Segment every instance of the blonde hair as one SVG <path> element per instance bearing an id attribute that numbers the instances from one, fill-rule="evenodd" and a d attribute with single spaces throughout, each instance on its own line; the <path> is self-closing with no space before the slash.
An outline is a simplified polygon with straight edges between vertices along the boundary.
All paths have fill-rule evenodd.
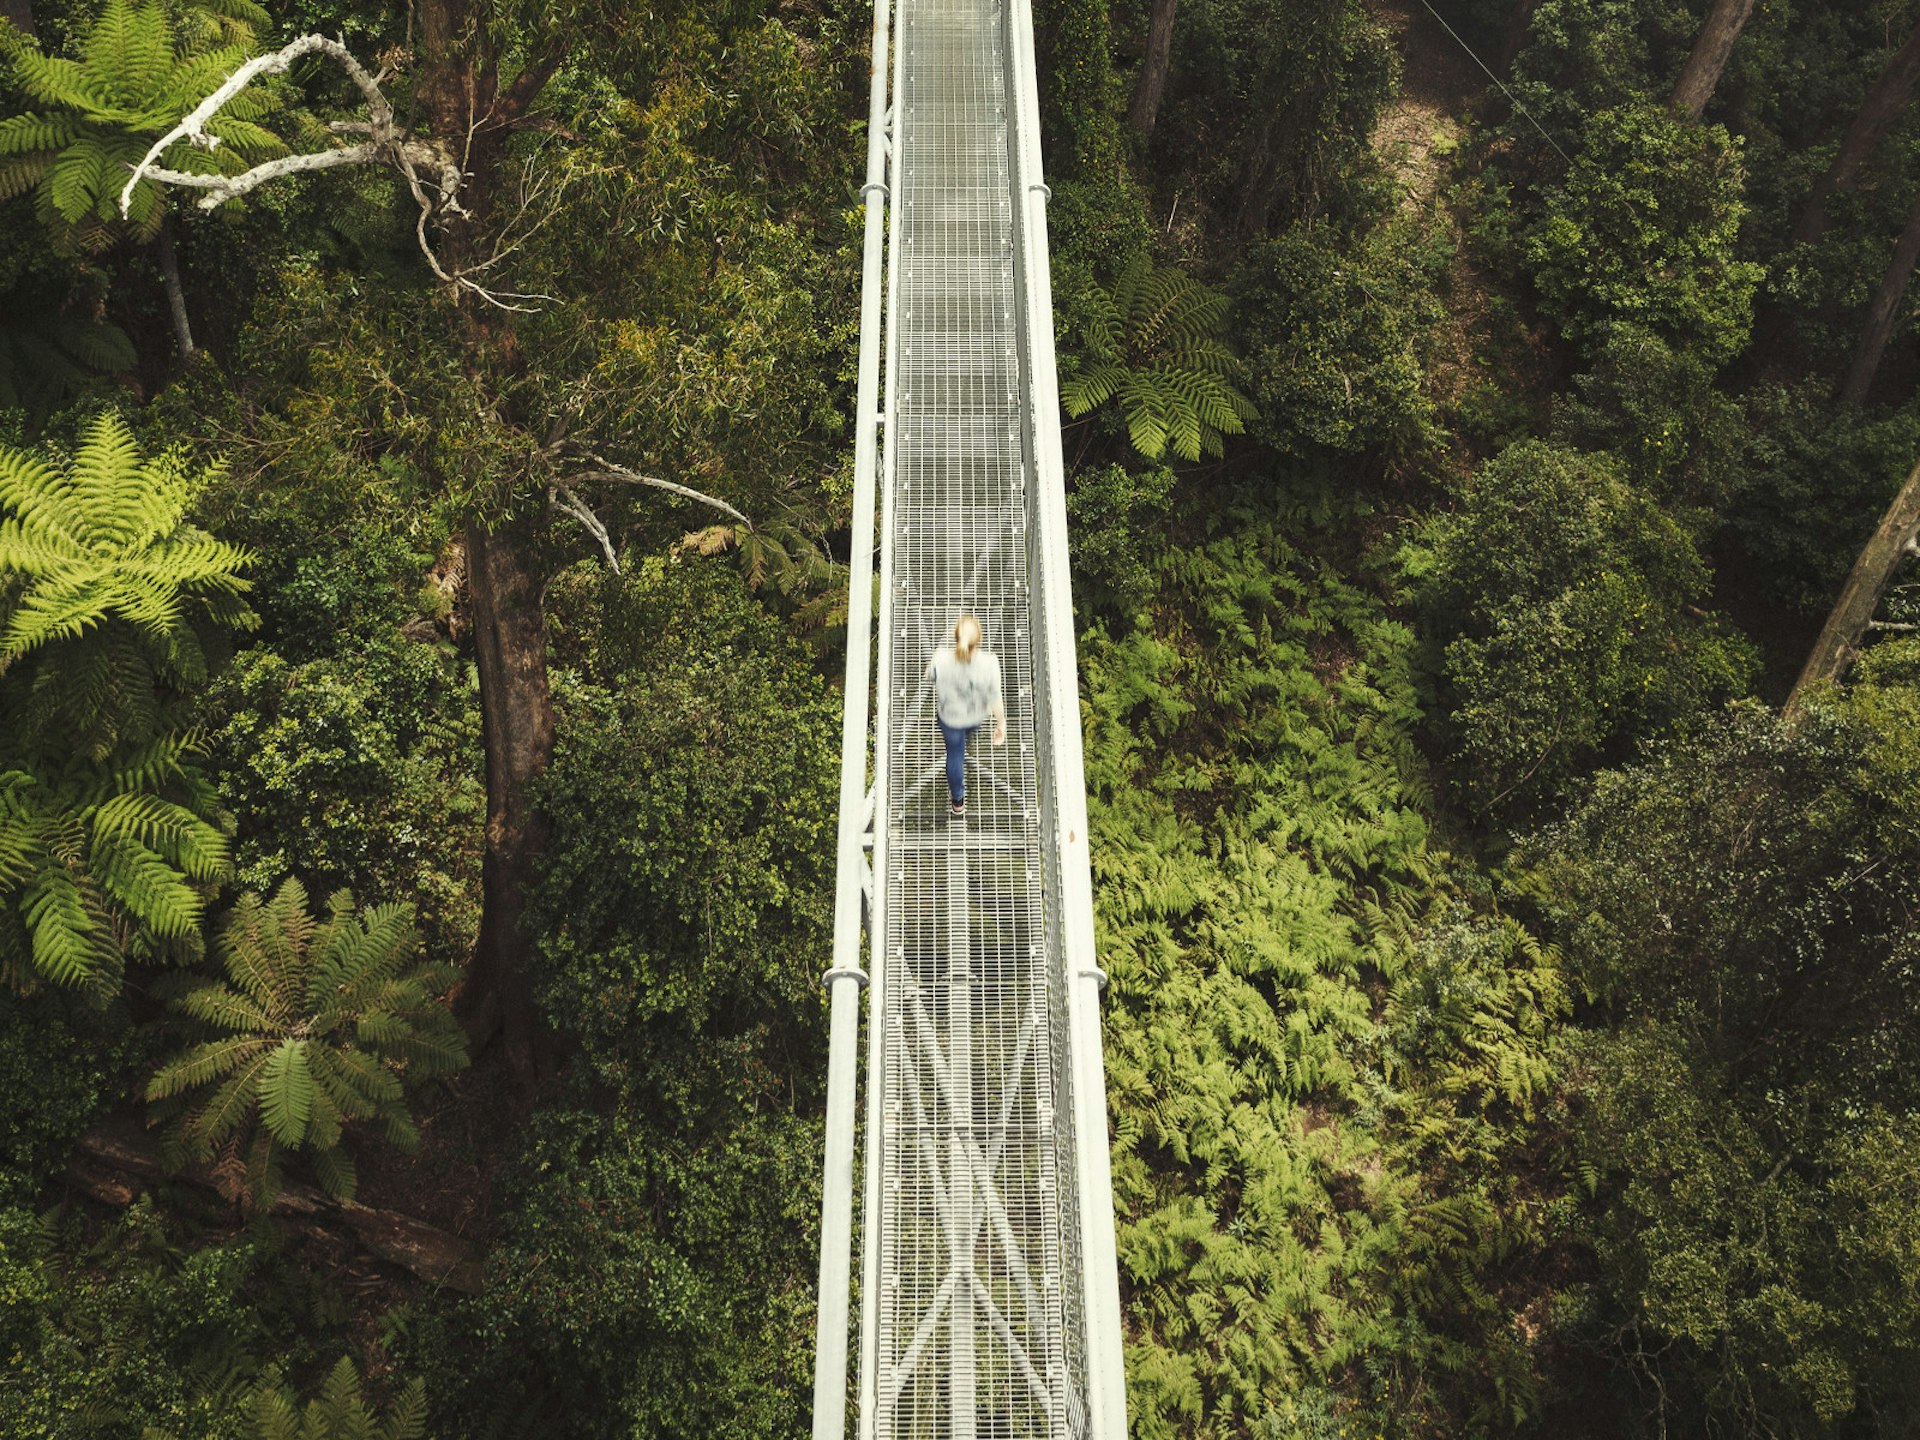
<path id="1" fill-rule="evenodd" d="M 962 614 L 956 621 L 953 627 L 954 652 L 957 659 L 964 663 L 970 663 L 973 656 L 981 641 L 982 631 L 978 621 L 972 614 Z"/>

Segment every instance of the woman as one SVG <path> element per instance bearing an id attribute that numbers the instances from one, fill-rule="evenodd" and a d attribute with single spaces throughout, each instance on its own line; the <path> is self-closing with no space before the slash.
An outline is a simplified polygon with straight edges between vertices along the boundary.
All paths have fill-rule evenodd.
<path id="1" fill-rule="evenodd" d="M 945 741 L 947 775 L 952 815 L 957 818 L 965 815 L 964 759 L 969 738 L 989 716 L 993 719 L 992 742 L 996 747 L 1005 744 L 1005 708 L 1001 691 L 1001 671 L 998 657 L 981 647 L 982 627 L 972 614 L 961 614 L 951 630 L 952 643 L 937 651 L 926 671 L 936 689 L 936 717 Z"/>

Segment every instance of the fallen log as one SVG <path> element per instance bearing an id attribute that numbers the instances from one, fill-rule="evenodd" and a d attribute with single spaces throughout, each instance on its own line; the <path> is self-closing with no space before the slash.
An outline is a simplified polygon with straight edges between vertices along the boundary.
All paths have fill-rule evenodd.
<path id="1" fill-rule="evenodd" d="M 336 1200 L 307 1184 L 291 1181 L 284 1184 L 269 1213 L 347 1231 L 368 1253 L 405 1269 L 429 1283 L 469 1294 L 481 1293 L 485 1284 L 483 1256 L 461 1238 L 405 1214 Z M 120 1207 L 131 1203 L 143 1187 L 139 1182 L 181 1179 L 211 1191 L 219 1189 L 210 1172 L 202 1167 L 172 1174 L 163 1166 L 156 1141 L 126 1118 L 112 1118 L 82 1135 L 68 1164 L 69 1179 L 94 1199 Z"/>

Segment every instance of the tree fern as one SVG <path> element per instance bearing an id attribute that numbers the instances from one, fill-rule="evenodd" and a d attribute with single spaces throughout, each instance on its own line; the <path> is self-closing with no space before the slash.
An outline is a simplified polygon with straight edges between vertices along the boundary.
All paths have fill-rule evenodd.
<path id="1" fill-rule="evenodd" d="M 0 199 L 34 190 L 39 217 L 62 246 L 96 252 L 126 236 L 143 243 L 157 234 L 165 212 L 159 185 L 149 181 L 137 186 L 125 221 L 118 214 L 118 198 L 130 170 L 151 145 L 246 59 L 251 47 L 251 24 L 266 17 L 246 0 L 220 0 L 203 8 L 200 24 L 177 25 L 162 0 L 111 0 L 78 39 L 78 59 L 47 55 L 16 38 L 9 46 L 10 78 L 41 110 L 0 121 Z M 211 150 L 181 142 L 161 157 L 168 168 L 197 173 L 236 173 L 285 149 L 276 136 L 259 123 L 274 106 L 271 90 L 250 88 L 207 125 L 222 143 Z"/>
<path id="2" fill-rule="evenodd" d="M 246 1440 L 424 1440 L 427 1412 L 424 1383 L 416 1378 L 399 1389 L 384 1417 L 362 1397 L 362 1379 L 351 1358 L 343 1356 L 330 1370 L 311 1399 L 302 1405 L 297 1394 L 286 1386 L 278 1369 L 271 1367 L 253 1388 L 248 1410 L 249 1427 L 244 1433 Z M 143 1440 L 181 1440 L 174 1434 L 149 1427 Z"/>
<path id="3" fill-rule="evenodd" d="M 272 1202 L 286 1152 L 304 1152 L 327 1191 L 350 1200 L 356 1187 L 356 1170 L 341 1141 L 353 1122 L 373 1124 L 391 1142 L 409 1149 L 419 1138 L 405 1104 L 406 1082 L 450 1073 L 467 1063 L 464 1039 L 441 998 L 458 977 L 450 967 L 417 961 L 419 939 L 409 906 L 375 906 L 356 916 L 346 891 L 332 896 L 324 921 L 309 915 L 306 891 L 291 878 L 267 901 L 244 895 L 221 924 L 214 948 L 226 977 L 192 982 L 169 1003 L 194 1028 L 209 1035 L 179 1052 L 151 1076 L 146 1097 L 176 1121 L 175 1137 L 180 1158 L 213 1165 L 233 1196 L 262 1207 Z"/>
<path id="4" fill-rule="evenodd" d="M 122 422 L 110 416 L 94 421 L 67 462 L 0 447 L 0 976 L 18 988 L 40 980 L 107 993 L 117 985 L 125 957 L 196 956 L 205 888 L 226 873 L 228 849 L 211 792 L 190 768 L 197 741 L 178 729 L 178 704 L 202 678 L 230 626 L 251 624 L 239 571 L 251 557 L 186 525 L 183 516 L 192 476 L 177 457 L 144 458 Z"/>
<path id="5" fill-rule="evenodd" d="M 76 396 L 97 376 L 133 369 L 136 359 L 130 339 L 117 327 L 61 303 L 61 296 L 38 293 L 38 286 L 24 282 L 0 298 L 0 405 L 42 415 Z"/>
<path id="6" fill-rule="evenodd" d="M 1143 253 L 1127 263 L 1110 291 L 1093 288 L 1075 333 L 1080 346 L 1063 367 L 1060 394 L 1068 416 L 1078 418 L 1117 398 L 1125 417 L 1131 446 L 1147 458 L 1160 459 L 1169 450 L 1188 461 L 1223 454 L 1224 436 L 1241 433 L 1255 412 L 1251 403 L 1233 384 L 1241 364 L 1227 343 L 1227 298 L 1174 269 L 1153 266 Z"/>

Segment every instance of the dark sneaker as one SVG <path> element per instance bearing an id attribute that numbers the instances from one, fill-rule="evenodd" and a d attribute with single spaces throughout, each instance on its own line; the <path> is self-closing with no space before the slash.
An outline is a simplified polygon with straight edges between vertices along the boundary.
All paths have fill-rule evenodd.
<path id="1" fill-rule="evenodd" d="M 960 803 L 951 805 L 950 810 L 951 816 L 955 818 L 964 818 L 966 813 L 966 808 L 964 803 Z"/>

